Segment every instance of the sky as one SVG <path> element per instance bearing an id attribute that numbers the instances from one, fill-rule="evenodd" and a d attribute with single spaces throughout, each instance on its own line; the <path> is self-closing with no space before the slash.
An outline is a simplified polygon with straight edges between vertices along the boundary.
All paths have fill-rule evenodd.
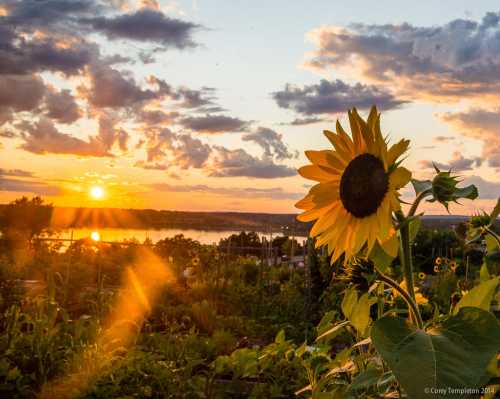
<path id="1" fill-rule="evenodd" d="M 394 1 L 283 1 L 29 0 L 0 0 L 0 204 L 20 197 L 38 195 L 55 205 L 214 211 L 295 212 L 294 203 L 306 193 L 311 183 L 297 175 L 297 168 L 308 163 L 303 151 L 330 147 L 321 131 L 334 128 L 337 118 L 347 127 L 345 112 L 355 106 L 364 116 L 374 103 L 381 112 L 382 131 L 394 142 L 407 137 L 412 144 L 404 165 L 419 179 L 433 178 L 433 162 L 441 169 L 451 169 L 463 178 L 463 184 L 476 184 L 481 198 L 451 207 L 452 213 L 467 214 L 490 210 L 500 193 L 500 10 L 496 1 L 426 1 L 402 3 Z M 447 211 L 440 205 L 424 204 L 428 214 L 442 214 Z M 404 199 L 411 202 L 413 192 L 410 187 L 403 189 Z M 102 187 L 103 198 L 90 195 L 93 187 Z"/>

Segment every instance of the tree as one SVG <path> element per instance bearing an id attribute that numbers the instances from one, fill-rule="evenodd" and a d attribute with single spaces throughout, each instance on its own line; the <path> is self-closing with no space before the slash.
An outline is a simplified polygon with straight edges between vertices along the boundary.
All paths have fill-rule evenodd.
<path id="1" fill-rule="evenodd" d="M 18 240 L 20 239 L 29 241 L 43 232 L 49 227 L 53 210 L 52 204 L 45 204 L 42 198 L 36 196 L 30 200 L 26 197 L 17 199 L 6 206 L 0 214 L 0 230 L 4 239 L 9 240 Z"/>

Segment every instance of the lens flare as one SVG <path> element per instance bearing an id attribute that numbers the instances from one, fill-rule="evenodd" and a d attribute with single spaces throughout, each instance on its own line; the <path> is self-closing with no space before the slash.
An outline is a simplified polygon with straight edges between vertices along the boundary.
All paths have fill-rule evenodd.
<path id="1" fill-rule="evenodd" d="M 125 269 L 124 278 L 117 301 L 103 323 L 103 330 L 96 340 L 94 345 L 90 345 L 74 359 L 73 363 L 69 365 L 67 374 L 51 381 L 44 385 L 38 399 L 50 399 L 55 398 L 74 399 L 82 396 L 97 379 L 113 371 L 113 361 L 119 354 L 123 355 L 134 342 L 141 329 L 142 324 L 151 311 L 153 306 L 166 284 L 174 282 L 173 276 L 165 263 L 148 248 L 139 248 L 134 256 L 135 261 Z"/>

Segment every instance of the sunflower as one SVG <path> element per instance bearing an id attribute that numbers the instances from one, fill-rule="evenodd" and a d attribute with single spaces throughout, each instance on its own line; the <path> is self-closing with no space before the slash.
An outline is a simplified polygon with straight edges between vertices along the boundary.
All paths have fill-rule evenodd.
<path id="1" fill-rule="evenodd" d="M 410 182 L 411 174 L 407 169 L 399 166 L 398 158 L 408 150 L 409 140 L 402 140 L 388 149 L 388 144 L 380 129 L 380 115 L 373 106 L 366 122 L 360 117 L 355 109 L 348 112 L 352 137 L 347 134 L 337 120 L 336 133 L 329 131 L 323 132 L 335 149 L 316 151 L 306 151 L 305 154 L 312 163 L 299 169 L 299 175 L 319 183 L 312 187 L 306 197 L 297 203 L 296 207 L 305 211 L 297 219 L 306 222 L 317 220 L 311 230 L 310 235 L 317 238 L 316 243 L 317 248 L 326 244 L 333 263 L 345 252 L 346 260 L 357 254 L 367 243 L 368 254 L 377 241 L 389 255 L 396 257 L 398 250 L 398 242 L 392 222 L 392 213 L 401 209 L 398 190 Z"/>
<path id="2" fill-rule="evenodd" d="M 428 300 L 423 294 L 419 292 L 421 290 L 417 287 L 414 288 L 415 292 L 415 301 L 420 305 L 427 304 Z M 407 289 L 406 283 L 404 280 L 398 285 L 405 290 Z M 395 289 L 393 289 L 393 295 L 395 298 L 399 296 L 399 292 Z"/>
<path id="3" fill-rule="evenodd" d="M 427 275 L 423 272 L 421 272 L 418 274 L 418 278 L 421 280 L 424 280 L 426 276 Z"/>
<path id="4" fill-rule="evenodd" d="M 452 271 L 455 272 L 458 267 L 458 266 L 457 262 L 453 260 L 453 261 L 450 262 L 449 266 Z"/>
<path id="5" fill-rule="evenodd" d="M 193 266 L 198 266 L 200 263 L 200 258 L 198 256 L 194 256 L 196 257 L 192 258 L 191 262 Z"/>
<path id="6" fill-rule="evenodd" d="M 443 262 L 442 258 L 441 257 L 437 257 L 435 260 L 435 264 L 437 265 L 441 265 Z"/>

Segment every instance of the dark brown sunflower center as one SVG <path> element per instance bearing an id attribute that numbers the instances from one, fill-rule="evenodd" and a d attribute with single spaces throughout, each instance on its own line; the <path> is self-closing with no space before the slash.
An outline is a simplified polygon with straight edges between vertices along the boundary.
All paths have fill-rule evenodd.
<path id="1" fill-rule="evenodd" d="M 382 161 L 376 157 L 370 154 L 362 154 L 351 161 L 343 173 L 340 184 L 340 197 L 345 209 L 358 218 L 366 217 L 376 212 L 383 200 L 388 189 L 389 184 L 389 180 Z"/>

